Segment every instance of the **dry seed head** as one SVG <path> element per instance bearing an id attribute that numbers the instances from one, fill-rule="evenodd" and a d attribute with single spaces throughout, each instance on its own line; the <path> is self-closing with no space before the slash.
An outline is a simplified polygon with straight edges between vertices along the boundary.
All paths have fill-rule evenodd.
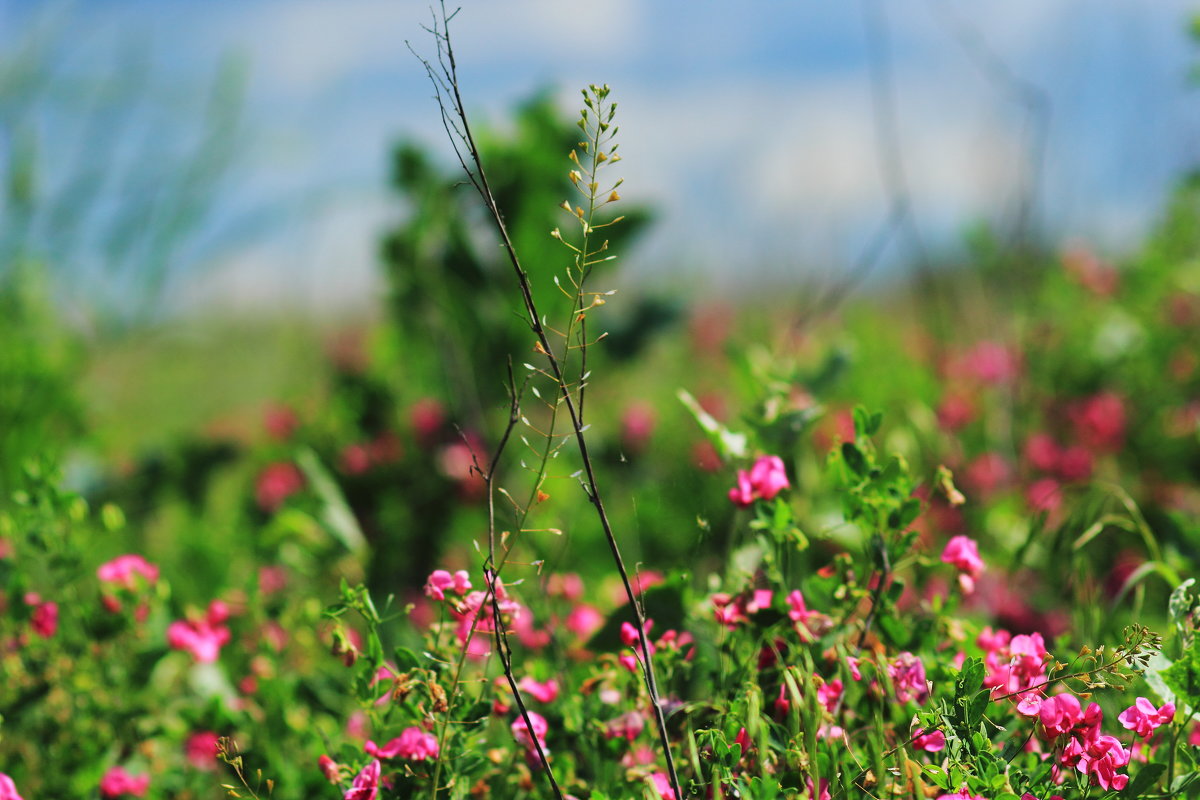
<path id="1" fill-rule="evenodd" d="M 573 184 L 578 185 L 582 177 L 580 173 L 576 170 L 571 170 L 568 175 L 569 178 Z"/>
<path id="2" fill-rule="evenodd" d="M 613 190 L 609 196 L 608 199 L 609 202 L 615 202 L 620 200 L 620 196 L 617 191 Z"/>

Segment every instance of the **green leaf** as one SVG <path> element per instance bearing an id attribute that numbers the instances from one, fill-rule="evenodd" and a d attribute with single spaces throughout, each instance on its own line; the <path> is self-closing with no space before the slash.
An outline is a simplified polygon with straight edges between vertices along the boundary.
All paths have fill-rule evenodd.
<path id="1" fill-rule="evenodd" d="M 338 485 L 310 448 L 305 447 L 298 451 L 296 461 L 322 504 L 321 518 L 326 529 L 352 553 L 361 554 L 367 550 L 367 542 L 357 521 Z"/>
<path id="2" fill-rule="evenodd" d="M 841 451 L 842 457 L 847 466 L 859 477 L 861 478 L 866 476 L 868 469 L 867 461 L 861 450 L 854 443 L 848 442 L 844 442 L 841 446 Z"/>
<path id="3" fill-rule="evenodd" d="M 1131 779 L 1122 794 L 1128 797 L 1140 797 L 1157 782 L 1159 778 L 1166 770 L 1166 765 L 1159 763 L 1150 763 L 1143 766 Z"/>
<path id="4" fill-rule="evenodd" d="M 690 393 L 681 388 L 677 392 L 677 396 L 681 403 L 690 411 L 702 429 L 707 434 L 723 460 L 740 459 L 748 457 L 748 440 L 745 434 L 732 432 L 705 411 Z"/>
<path id="5" fill-rule="evenodd" d="M 1180 659 L 1167 668 L 1157 673 L 1163 682 L 1170 691 L 1174 693 L 1175 697 L 1187 704 L 1193 714 L 1198 710 L 1196 698 L 1200 696 L 1200 646 L 1194 641 Z"/>

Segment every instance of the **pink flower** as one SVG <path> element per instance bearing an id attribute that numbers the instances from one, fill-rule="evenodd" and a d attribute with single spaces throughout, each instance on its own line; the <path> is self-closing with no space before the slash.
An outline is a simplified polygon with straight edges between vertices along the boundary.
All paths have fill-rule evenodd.
<path id="1" fill-rule="evenodd" d="M 177 620 L 168 627 L 167 636 L 169 646 L 174 649 L 185 650 L 191 653 L 199 663 L 210 663 L 217 660 L 221 647 L 230 641 L 231 635 L 229 629 L 223 625 L 229 614 L 227 606 L 223 602 L 215 600 L 210 605 L 206 616 L 198 620 Z"/>
<path id="2" fill-rule="evenodd" d="M 646 403 L 636 403 L 626 408 L 621 420 L 621 429 L 620 438 L 623 447 L 633 455 L 643 451 L 651 438 L 656 424 L 656 420 L 653 408 Z"/>
<path id="3" fill-rule="evenodd" d="M 581 605 L 574 608 L 568 615 L 564 623 L 567 629 L 581 639 L 587 639 L 604 625 L 605 616 L 593 606 Z"/>
<path id="4" fill-rule="evenodd" d="M 295 464 L 288 462 L 277 462 L 267 466 L 260 474 L 256 482 L 255 496 L 258 506 L 264 511 L 269 513 L 278 510 L 285 500 L 302 489 L 305 484 L 304 476 Z"/>
<path id="5" fill-rule="evenodd" d="M 318 760 L 318 767 L 327 780 L 333 784 L 339 783 L 341 766 L 326 754 L 322 754 Z"/>
<path id="6" fill-rule="evenodd" d="M 843 682 L 839 679 L 832 679 L 834 680 L 822 684 L 817 691 L 818 700 L 830 713 L 834 713 L 844 688 Z"/>
<path id="7" fill-rule="evenodd" d="M 24 800 L 18 792 L 12 779 L 4 773 L 0 773 L 0 800 Z"/>
<path id="8" fill-rule="evenodd" d="M 1083 714 L 1079 700 L 1070 694 L 1064 693 L 1048 698 L 1042 702 L 1038 710 L 1038 715 L 1044 737 L 1052 740 L 1067 733 L 1082 720 Z"/>
<path id="9" fill-rule="evenodd" d="M 1091 453 L 1081 446 L 1075 445 L 1062 450 L 1059 460 L 1057 471 L 1059 477 L 1066 482 L 1074 482 L 1085 481 L 1092 476 L 1093 462 Z"/>
<path id="10" fill-rule="evenodd" d="M 1096 451 L 1109 452 L 1120 449 L 1124 439 L 1126 420 L 1125 406 L 1121 397 L 1111 392 L 1104 392 L 1093 396 L 1071 407 L 1068 411 L 1078 437 L 1085 445 Z"/>
<path id="11" fill-rule="evenodd" d="M 959 535 L 951 538 L 941 554 L 941 560 L 956 567 L 960 572 L 959 580 L 964 594 L 970 594 L 974 589 L 974 581 L 982 572 L 985 565 L 978 553 L 978 544 L 967 536 Z"/>
<path id="12" fill-rule="evenodd" d="M 143 797 L 148 789 L 150 781 L 149 775 L 144 774 L 135 776 L 129 773 L 121 766 L 114 766 L 109 769 L 101 779 L 99 786 L 102 796 L 109 798 L 115 798 L 124 795 L 130 795 L 136 797 Z"/>
<path id="13" fill-rule="evenodd" d="M 810 777 L 807 782 L 810 800 L 831 800 L 831 795 L 829 787 L 829 780 L 825 778 L 819 778 L 815 787 Z"/>
<path id="14" fill-rule="evenodd" d="M 737 470 L 737 485 L 729 491 L 729 497 L 734 504 L 743 507 L 749 507 L 757 497 L 769 501 L 779 494 L 782 490 L 790 487 L 783 461 L 777 456 L 761 456 L 749 471 Z"/>
<path id="15" fill-rule="evenodd" d="M 404 730 L 399 737 L 394 738 L 381 748 L 369 739 L 364 746 L 365 752 L 378 758 L 393 758 L 398 756 L 405 759 L 415 761 L 433 759 L 437 758 L 439 751 L 438 741 L 434 735 L 414 726 Z"/>
<path id="16" fill-rule="evenodd" d="M 34 608 L 29 621 L 35 633 L 42 638 L 48 639 L 54 636 L 57 630 L 59 616 L 57 603 L 50 601 L 42 601 L 39 595 L 35 593 L 27 593 L 24 598 L 26 603 Z"/>
<path id="17" fill-rule="evenodd" d="M 519 716 L 511 725 L 511 730 L 516 741 L 524 746 L 529 753 L 536 753 L 535 738 L 544 753 L 548 753 L 545 738 L 548 732 L 548 724 L 544 717 L 534 711 L 529 711 L 528 715 L 532 728 L 532 736 L 523 716 Z"/>
<path id="18" fill-rule="evenodd" d="M 647 776 L 653 788 L 657 792 L 662 800 L 676 800 L 676 795 L 671 786 L 669 778 L 666 774 L 660 771 L 656 771 Z"/>
<path id="19" fill-rule="evenodd" d="M 1052 512 L 1058 509 L 1062 503 L 1062 492 L 1058 481 L 1053 478 L 1042 478 L 1030 485 L 1026 492 L 1026 502 L 1033 511 L 1040 512 Z"/>
<path id="20" fill-rule="evenodd" d="M 185 743 L 185 755 L 190 764 L 197 769 L 206 770 L 214 770 L 217 766 L 219 739 L 219 735 L 212 731 L 199 731 L 192 734 Z"/>
<path id="21" fill-rule="evenodd" d="M 919 728 L 914 731 L 912 744 L 915 749 L 920 749 L 930 752 L 938 752 L 944 749 L 946 745 L 945 734 L 938 729 L 926 734 L 922 728 Z"/>
<path id="22" fill-rule="evenodd" d="M 556 699 L 559 693 L 559 685 L 556 679 L 551 679 L 543 683 L 536 680 L 526 675 L 519 683 L 517 688 L 542 703 L 551 703 Z"/>
<path id="23" fill-rule="evenodd" d="M 344 793 L 344 800 L 375 800 L 377 795 L 381 771 L 381 762 L 376 758 L 362 769 L 355 778 L 351 788 Z"/>
<path id="24" fill-rule="evenodd" d="M 424 589 L 425 594 L 433 600 L 444 600 L 446 590 L 450 589 L 460 595 L 464 595 L 472 589 L 468 573 L 464 570 L 459 570 L 452 575 L 447 570 L 435 570 L 429 577 Z"/>
<path id="25" fill-rule="evenodd" d="M 644 729 L 645 722 L 643 716 L 635 711 L 630 711 L 608 722 L 605 726 L 604 734 L 606 739 L 623 738 L 632 742 Z"/>
<path id="26" fill-rule="evenodd" d="M 940 795 L 935 800 L 988 800 L 981 795 L 976 795 L 970 794 L 967 787 L 963 786 L 958 792 Z"/>
<path id="27" fill-rule="evenodd" d="M 137 588 L 138 576 L 144 579 L 147 584 L 152 585 L 156 583 L 159 577 L 159 569 L 140 555 L 134 554 L 125 554 L 103 564 L 97 570 L 98 579 L 105 583 L 114 584 L 119 588 L 134 592 Z"/>
<path id="28" fill-rule="evenodd" d="M 940 424 L 947 431 L 954 432 L 968 425 L 975 418 L 975 410 L 969 398 L 961 393 L 948 393 L 943 398 L 936 412 Z"/>
<path id="29" fill-rule="evenodd" d="M 924 666 L 920 659 L 912 653 L 906 651 L 899 654 L 897 658 L 888 666 L 888 672 L 893 682 L 897 700 L 902 703 L 914 700 L 919 704 L 924 704 L 928 698 L 929 693 Z"/>
<path id="30" fill-rule="evenodd" d="M 1007 461 L 997 453 L 988 452 L 980 455 L 968 465 L 964 477 L 964 482 L 968 488 L 985 498 L 993 494 L 1008 483 L 1012 477 L 1012 471 Z"/>
<path id="31" fill-rule="evenodd" d="M 1003 344 L 985 341 L 978 344 L 966 354 L 967 368 L 977 379 L 985 383 L 994 384 L 1008 383 L 1020 373 L 1019 361 L 1015 353 Z"/>
<path id="32" fill-rule="evenodd" d="M 1024 448 L 1024 458 L 1034 469 L 1044 472 L 1052 472 L 1057 471 L 1062 452 L 1056 441 L 1046 433 L 1035 433 L 1027 439 Z"/>
<path id="33" fill-rule="evenodd" d="M 1123 711 L 1118 717 L 1118 721 L 1127 729 L 1132 730 L 1144 739 L 1149 737 L 1156 728 L 1173 720 L 1175 713 L 1175 707 L 1173 703 L 1168 703 L 1156 709 L 1148 698 L 1138 697 L 1134 705 Z"/>
<path id="34" fill-rule="evenodd" d="M 294 410 L 286 404 L 276 404 L 270 406 L 265 410 L 263 424 L 269 436 L 278 441 L 287 441 L 299 426 L 299 420 Z"/>

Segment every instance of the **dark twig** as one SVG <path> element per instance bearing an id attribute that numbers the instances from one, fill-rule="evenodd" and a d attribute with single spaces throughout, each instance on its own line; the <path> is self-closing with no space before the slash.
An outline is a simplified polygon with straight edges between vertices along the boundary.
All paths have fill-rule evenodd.
<path id="1" fill-rule="evenodd" d="M 584 424 L 575 400 L 536 307 L 528 274 L 522 266 L 492 191 L 471 131 L 460 92 L 448 25 L 454 14 L 446 15 L 444 1 L 441 5 L 441 26 L 435 21 L 432 31 L 437 43 L 439 65 L 435 68 L 427 59 L 421 59 L 433 84 L 445 127 L 465 174 L 480 196 L 493 221 L 518 283 L 528 324 L 536 338 L 567 409 L 586 478 L 584 489 L 596 512 L 636 621 L 646 686 L 653 707 L 671 785 L 677 797 L 683 796 L 677 775 L 645 630 L 645 619 L 622 558 L 611 523 L 603 505 L 587 443 Z"/>

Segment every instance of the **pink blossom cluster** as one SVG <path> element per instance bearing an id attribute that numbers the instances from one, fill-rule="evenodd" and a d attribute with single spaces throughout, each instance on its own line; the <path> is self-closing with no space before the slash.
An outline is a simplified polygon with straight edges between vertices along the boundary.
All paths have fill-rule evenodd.
<path id="1" fill-rule="evenodd" d="M 168 643 L 171 648 L 190 652 L 198 663 L 210 663 L 216 661 L 222 647 L 230 641 L 231 633 L 224 624 L 229 616 L 229 610 L 225 603 L 219 600 L 215 600 L 210 603 L 205 616 L 195 619 L 176 620 L 168 627 L 167 634 Z"/>
<path id="2" fill-rule="evenodd" d="M 1043 637 L 1038 633 L 1013 636 L 1003 629 L 993 632 L 990 627 L 983 629 L 976 642 L 985 652 L 984 662 L 988 672 L 983 686 L 992 689 L 993 697 L 1015 696 L 1022 700 L 1036 698 L 1038 689 L 1047 679 L 1047 665 L 1053 659 L 1045 649 Z"/>
<path id="3" fill-rule="evenodd" d="M 424 594 L 434 600 L 441 601 L 445 599 L 445 592 L 449 589 L 459 595 L 463 595 L 470 591 L 472 587 L 468 573 L 464 570 L 459 570 L 452 574 L 448 571 L 439 569 L 430 574 L 424 588 Z"/>
<path id="4" fill-rule="evenodd" d="M 150 783 L 150 776 L 145 774 L 135 775 L 128 772 L 121 766 L 114 766 L 107 771 L 101 779 L 99 789 L 102 796 L 106 798 L 115 798 L 127 795 L 140 798 L 146 794 Z"/>
<path id="5" fill-rule="evenodd" d="M 365 752 L 377 758 L 387 759 L 399 757 L 407 760 L 416 761 L 436 759 L 439 752 L 439 746 L 436 736 L 418 727 L 413 726 L 405 729 L 399 736 L 392 739 L 383 746 L 378 746 L 373 740 L 368 740 L 364 747 Z"/>
<path id="6" fill-rule="evenodd" d="M 122 606 L 121 595 L 136 600 L 140 592 L 145 588 L 155 585 L 159 578 L 159 569 L 139 554 L 126 554 L 117 557 L 101 565 L 97 570 L 97 576 L 104 587 L 101 599 L 105 607 L 113 613 L 120 613 Z M 140 622 L 144 621 L 149 613 L 149 605 L 139 600 L 134 617 Z"/>
<path id="7" fill-rule="evenodd" d="M 749 617 L 761 610 L 770 608 L 773 592 L 767 589 L 756 589 L 741 593 L 735 597 L 725 593 L 716 593 L 710 597 L 716 620 L 730 630 L 734 630 L 741 624 L 749 621 Z"/>
<path id="8" fill-rule="evenodd" d="M 779 456 L 763 456 L 758 458 L 749 471 L 737 470 L 736 486 L 729 490 L 729 498 L 738 507 L 750 507 L 756 498 L 769 501 L 775 498 L 782 490 L 790 487 L 783 461 Z"/>
<path id="9" fill-rule="evenodd" d="M 619 655 L 618 660 L 629 672 L 637 672 L 642 656 L 641 641 L 636 627 L 628 622 L 622 622 L 620 633 L 621 642 L 633 651 Z M 656 641 L 650 639 L 650 631 L 655 623 L 648 619 L 644 627 L 647 648 L 652 659 L 659 648 L 678 650 L 693 643 L 693 638 L 690 633 L 668 630 Z M 685 654 L 685 659 L 690 660 L 694 654 L 694 647 Z"/>
<path id="10" fill-rule="evenodd" d="M 517 719 L 511 724 L 511 730 L 515 740 L 525 748 L 527 755 L 531 761 L 536 760 L 536 753 L 539 746 L 543 753 L 548 755 L 549 751 L 546 740 L 549 729 L 548 723 L 544 717 L 533 711 L 528 711 L 529 724 L 527 724 L 524 716 L 518 715 Z"/>
<path id="11" fill-rule="evenodd" d="M 297 493 L 305 487 L 305 479 L 303 474 L 295 464 L 290 462 L 276 462 L 265 467 L 256 480 L 255 497 L 257 504 L 262 511 L 272 513 L 278 510 L 288 498 Z"/>
<path id="12" fill-rule="evenodd" d="M 527 613 L 519 602 L 510 597 L 504 584 L 496 579 L 495 586 L 496 598 L 494 602 L 489 599 L 490 593 L 485 591 L 471 591 L 460 601 L 454 605 L 452 612 L 458 620 L 456 631 L 457 638 L 467 649 L 467 654 L 473 658 L 482 658 L 490 652 L 490 642 L 487 634 L 494 631 L 494 611 L 498 611 L 502 617 L 507 617 L 510 622 L 515 624 Z"/>
<path id="13" fill-rule="evenodd" d="M 1092 703 L 1083 711 L 1077 698 L 1065 692 L 1042 701 L 1036 711 L 1039 722 L 1039 730 L 1043 737 L 1054 744 L 1057 757 L 1052 773 L 1056 782 L 1062 782 L 1065 778 L 1060 768 L 1076 769 L 1079 773 L 1089 776 L 1091 783 L 1107 790 L 1122 790 L 1128 782 L 1128 775 L 1116 772 L 1128 764 L 1131 754 L 1116 737 L 1103 734 L 1101 728 L 1103 713 L 1098 704 Z"/>
<path id="14" fill-rule="evenodd" d="M 32 608 L 30 619 L 30 624 L 35 634 L 44 639 L 48 639 L 54 636 L 58 628 L 59 616 L 58 604 L 53 601 L 44 601 L 38 593 L 29 592 L 24 595 L 24 602 Z"/>
<path id="15" fill-rule="evenodd" d="M 973 593 L 975 586 L 975 581 L 983 571 L 985 566 L 983 561 L 979 555 L 977 542 L 962 534 L 951 538 L 947 543 L 941 555 L 941 561 L 954 566 L 959 570 L 958 580 L 964 595 Z"/>
<path id="16" fill-rule="evenodd" d="M 13 780 L 6 774 L 0 772 L 0 800 L 23 800 L 17 789 Z"/>
<path id="17" fill-rule="evenodd" d="M 924 666 L 920 658 L 910 652 L 905 651 L 900 653 L 888 666 L 888 673 L 891 678 L 897 701 L 903 703 L 912 700 L 922 706 L 929 698 L 929 687 Z"/>
<path id="18" fill-rule="evenodd" d="M 382 766 L 379 760 L 375 759 L 363 768 L 354 779 L 351 788 L 344 793 L 343 800 L 375 800 L 378 794 Z"/>
<path id="19" fill-rule="evenodd" d="M 1144 739 L 1149 738 L 1155 729 L 1172 721 L 1176 711 L 1174 703 L 1167 703 L 1156 709 L 1151 701 L 1144 697 L 1138 697 L 1134 705 L 1124 710 L 1118 717 L 1118 721 L 1127 729 L 1131 730 Z"/>

